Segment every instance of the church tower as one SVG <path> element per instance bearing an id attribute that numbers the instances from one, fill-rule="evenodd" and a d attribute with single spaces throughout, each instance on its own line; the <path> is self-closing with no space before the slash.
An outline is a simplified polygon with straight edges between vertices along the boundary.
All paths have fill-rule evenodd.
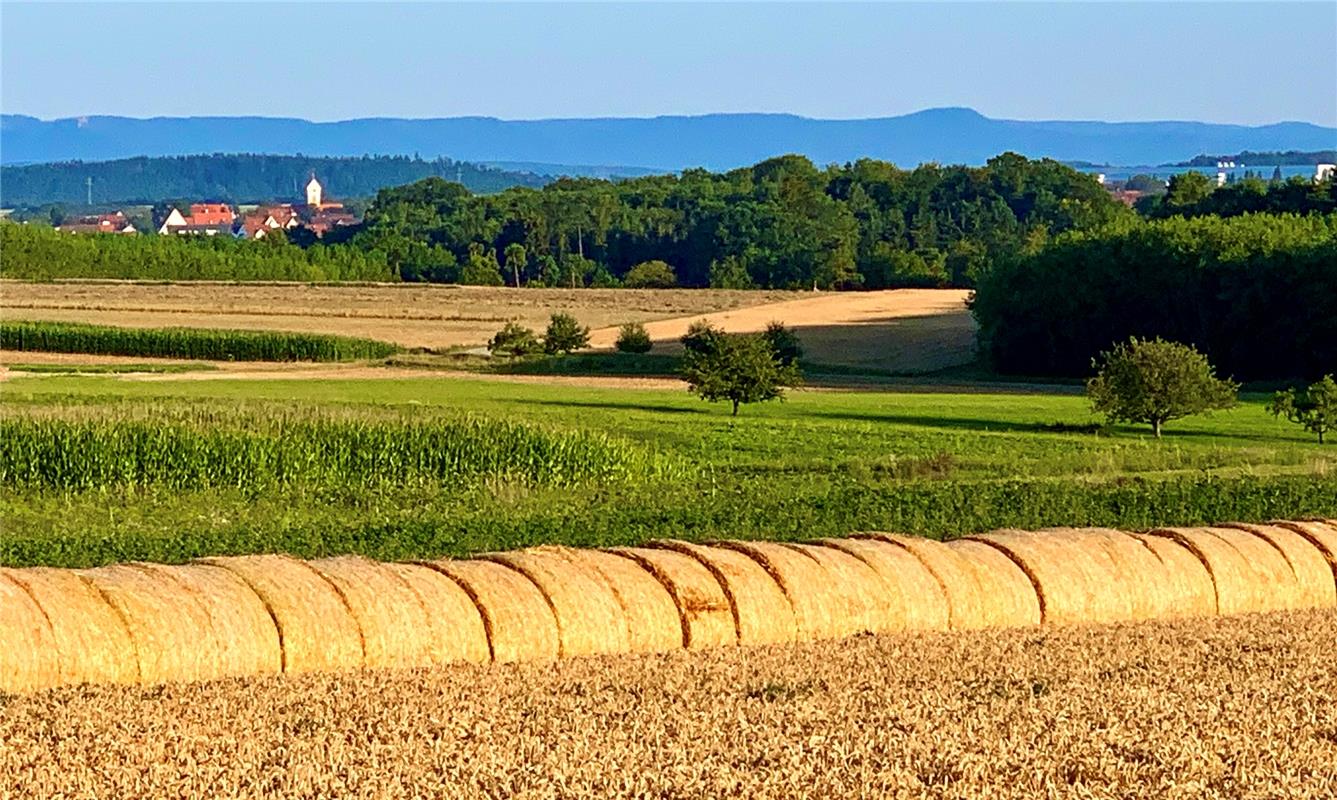
<path id="1" fill-rule="evenodd" d="M 313 172 L 309 181 L 305 188 L 307 206 L 318 208 L 322 205 L 322 198 L 323 188 L 316 178 Z"/>

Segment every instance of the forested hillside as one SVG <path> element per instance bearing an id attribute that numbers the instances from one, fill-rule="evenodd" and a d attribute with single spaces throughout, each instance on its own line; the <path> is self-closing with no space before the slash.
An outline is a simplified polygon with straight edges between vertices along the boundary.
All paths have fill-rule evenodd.
<path id="1" fill-rule="evenodd" d="M 367 213 L 365 227 L 351 242 L 364 250 L 381 250 L 405 277 L 448 275 L 457 262 L 474 275 L 505 275 L 507 280 L 567 286 L 618 284 L 635 264 L 657 259 L 670 265 L 679 286 L 804 288 L 877 288 L 895 286 L 969 286 L 998 259 L 1040 247 L 1048 237 L 1068 230 L 1090 228 L 1131 214 L 1091 178 L 1051 160 L 1034 161 L 1006 153 L 978 168 L 929 164 L 908 171 L 874 159 L 820 169 L 803 156 L 784 156 L 723 174 L 701 170 L 615 182 L 562 179 L 539 189 L 519 188 L 481 197 L 438 178 L 380 192 Z"/>
<path id="2" fill-rule="evenodd" d="M 461 183 L 474 192 L 491 193 L 515 186 L 541 186 L 549 179 L 531 172 L 513 171 L 443 158 L 429 161 L 405 156 L 342 158 L 241 154 L 217 154 L 154 158 L 142 157 L 100 162 L 65 162 L 0 167 L 0 204 L 10 207 L 54 203 L 82 204 L 88 200 L 88 181 L 91 177 L 93 203 L 152 203 L 171 198 L 236 202 L 294 201 L 302 196 L 302 186 L 313 172 L 318 175 L 331 198 L 371 196 L 384 187 L 395 186 L 434 176 Z"/>

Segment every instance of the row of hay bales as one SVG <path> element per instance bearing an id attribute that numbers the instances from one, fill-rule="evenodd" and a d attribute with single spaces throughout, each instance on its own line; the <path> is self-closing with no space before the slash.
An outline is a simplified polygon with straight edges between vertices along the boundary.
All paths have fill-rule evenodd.
<path id="1" fill-rule="evenodd" d="M 391 565 L 348 556 L 308 561 L 273 555 L 208 558 L 184 565 L 124 564 L 85 570 L 0 569 L 0 691 L 16 692 L 83 683 L 147 684 L 266 674 L 445 664 L 532 661 L 576 656 L 783 643 L 883 632 L 1111 622 L 1337 606 L 1337 521 L 1154 530 L 1140 535 L 1098 528 L 995 532 L 946 542 L 879 534 L 798 544 L 734 541 L 705 545 L 669 540 L 644 547 L 591 550 L 546 547 L 466 559 Z"/>

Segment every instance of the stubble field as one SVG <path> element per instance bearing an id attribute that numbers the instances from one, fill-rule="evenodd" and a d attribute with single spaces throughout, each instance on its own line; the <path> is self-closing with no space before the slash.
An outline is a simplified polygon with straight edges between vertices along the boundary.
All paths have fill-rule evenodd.
<path id="1" fill-rule="evenodd" d="M 1320 798 L 1337 791 L 1337 617 L 1329 610 L 1165 623 L 874 637 L 788 647 L 725 649 L 693 654 L 579 659 L 559 663 L 226 681 L 154 688 L 84 687 L 0 700 L 0 796 L 125 797 L 131 796 L 290 797 L 661 797 L 1226 798 Z"/>

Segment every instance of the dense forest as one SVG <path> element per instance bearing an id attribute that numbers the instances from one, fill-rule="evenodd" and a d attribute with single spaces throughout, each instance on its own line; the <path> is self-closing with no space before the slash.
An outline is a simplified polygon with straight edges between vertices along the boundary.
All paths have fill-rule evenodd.
<path id="1" fill-rule="evenodd" d="M 238 154 L 217 154 L 173 157 L 142 157 L 100 162 L 66 162 L 0 167 L 0 202 L 7 206 L 39 206 L 53 203 L 84 204 L 88 198 L 87 180 L 91 177 L 93 203 L 153 203 L 171 198 L 233 202 L 294 201 L 302 197 L 303 186 L 312 171 L 319 176 L 330 198 L 368 197 L 384 187 L 401 185 L 428 177 L 440 177 L 463 184 L 473 192 L 492 193 L 514 186 L 542 186 L 548 177 L 440 158 L 430 161 L 402 156 L 346 158 Z"/>
<path id="2" fill-rule="evenodd" d="M 1074 231 L 1061 236 L 1041 251 L 999 265 L 981 282 L 972 308 L 980 325 L 981 347 L 999 371 L 1015 374 L 1084 376 L 1090 374 L 1093 355 L 1130 336 L 1160 337 L 1190 344 L 1206 353 L 1222 374 L 1242 380 L 1317 378 L 1337 365 L 1337 215 L 1249 214 L 1225 219 L 1213 216 L 1145 221 L 1127 219 L 1095 231 Z"/>
<path id="3" fill-rule="evenodd" d="M 897 286 L 971 286 L 995 261 L 1039 248 L 1047 238 L 1070 230 L 1092 228 L 1132 214 L 1089 177 L 1057 162 L 1004 154 L 979 167 L 924 165 L 909 171 L 873 159 L 820 169 L 805 157 L 789 155 L 721 174 L 698 170 L 619 181 L 561 179 L 539 189 L 518 188 L 483 197 L 436 178 L 380 192 L 368 210 L 364 227 L 349 242 L 362 250 L 385 252 L 391 266 L 408 279 L 452 280 L 504 275 L 506 282 L 570 286 L 619 284 L 636 264 L 656 259 L 670 265 L 678 286 L 741 288 L 879 288 Z"/>

